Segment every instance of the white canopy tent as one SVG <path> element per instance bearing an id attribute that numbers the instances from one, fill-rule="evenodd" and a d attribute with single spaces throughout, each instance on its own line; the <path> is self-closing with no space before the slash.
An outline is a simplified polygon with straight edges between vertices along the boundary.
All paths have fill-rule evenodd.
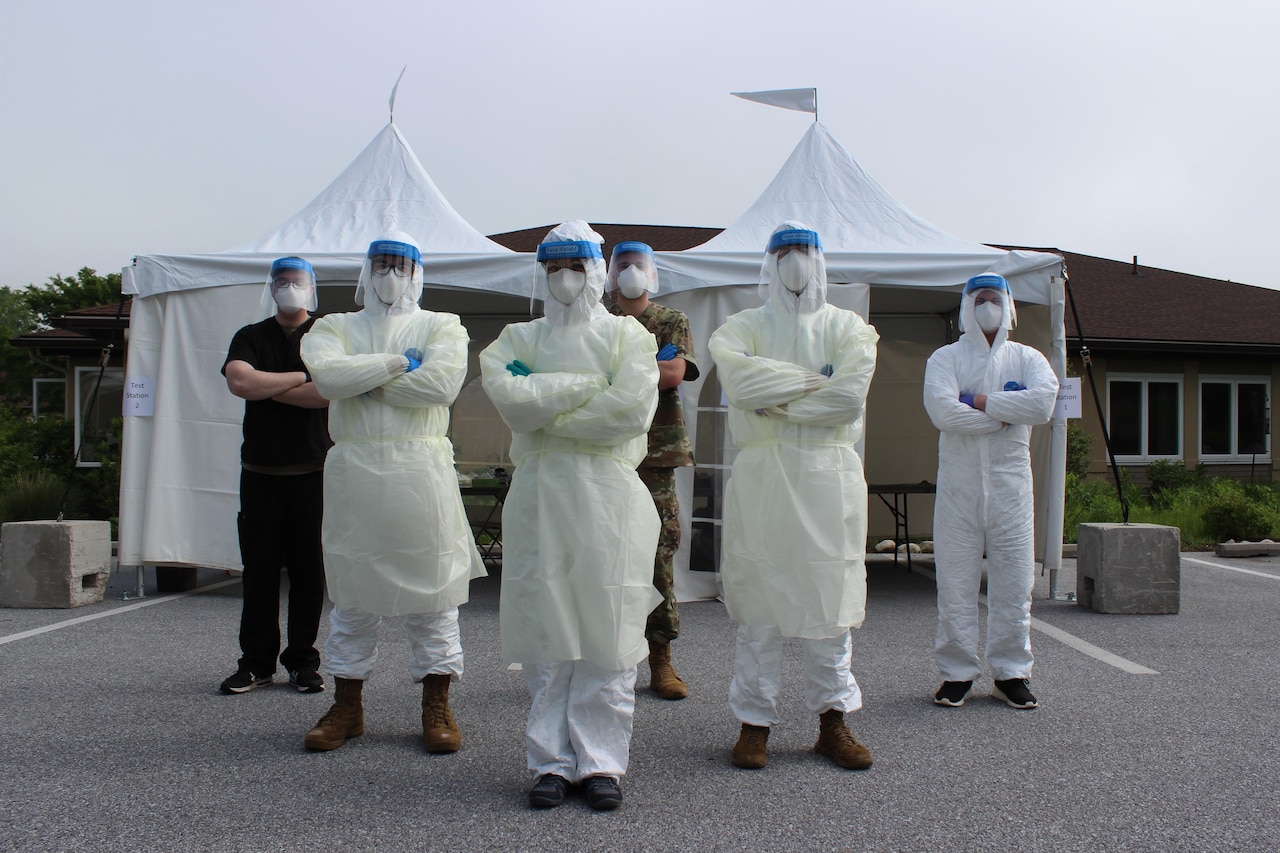
<path id="1" fill-rule="evenodd" d="M 123 271 L 123 291 L 133 295 L 127 363 L 129 385 L 150 395 L 154 414 L 125 417 L 122 454 L 119 554 L 121 565 L 164 564 L 237 569 L 241 566 L 235 522 L 238 505 L 239 451 L 244 402 L 230 394 L 219 374 L 231 337 L 239 327 L 264 318 L 263 285 L 272 260 L 283 255 L 301 255 L 314 264 L 323 302 L 354 308 L 349 300 L 369 243 L 393 228 L 412 235 L 432 261 L 425 269 L 428 287 L 482 289 L 491 296 L 527 294 L 531 257 L 505 249 L 477 232 L 445 200 L 397 128 L 390 123 L 324 191 L 288 221 L 254 241 L 222 253 L 198 255 L 143 255 Z"/>
<path id="2" fill-rule="evenodd" d="M 257 240 L 215 255 L 142 255 L 124 273 L 124 291 L 134 294 L 126 379 L 153 400 L 154 414 L 124 419 L 120 529 L 121 564 L 189 565 L 236 569 L 241 565 L 235 528 L 243 402 L 228 392 L 218 373 L 236 328 L 263 317 L 262 287 L 271 259 L 288 254 L 305 256 L 316 267 L 323 311 L 353 307 L 349 300 L 368 242 L 391 228 L 411 233 L 431 260 L 426 266 L 429 307 L 462 314 L 477 353 L 508 321 L 527 318 L 531 256 L 509 251 L 479 234 L 445 201 L 395 126 L 390 123 L 337 179 L 295 216 Z M 832 303 L 870 315 L 882 333 L 881 353 L 870 405 L 868 477 L 873 482 L 910 482 L 934 476 L 920 445 L 936 450 L 936 435 L 927 424 L 913 446 L 898 446 L 899 425 L 877 434 L 880 389 L 897 389 L 921 411 L 919 375 L 928 352 L 948 339 L 945 327 L 965 278 L 991 269 L 1009 277 L 1019 302 L 1048 306 L 1048 316 L 1032 327 L 1061 376 L 1065 363 L 1062 318 L 1061 260 L 1057 255 L 999 250 L 953 238 L 909 213 L 864 172 L 821 125 L 814 124 L 762 196 L 731 228 L 693 250 L 658 254 L 663 301 L 690 314 L 703 377 L 683 389 L 702 469 L 712 473 L 714 503 L 730 456 L 718 391 L 706 346 L 709 334 L 732 313 L 759 304 L 755 285 L 767 236 L 784 219 L 800 219 L 820 232 L 825 243 Z M 681 476 L 684 537 L 678 561 L 678 593 L 682 599 L 712 597 L 718 592 L 715 573 L 688 571 L 694 476 L 686 469 Z M 1057 518 L 1039 527 L 1061 531 L 1061 486 L 1042 474 L 1062 470 L 1065 458 L 1065 422 L 1054 425 L 1053 463 L 1046 450 L 1037 456 L 1038 494 L 1056 494 Z M 463 431 L 476 433 L 478 424 L 469 419 Z M 931 331 L 919 334 L 920 319 Z"/>
<path id="3" fill-rule="evenodd" d="M 1045 351 L 1059 377 L 1065 375 L 1062 258 L 1056 254 L 998 249 L 953 237 L 911 213 L 866 173 L 820 123 L 814 122 L 766 190 L 730 228 L 698 247 L 679 252 L 657 252 L 662 303 L 683 310 L 690 318 L 702 375 L 698 381 L 681 385 L 686 412 L 698 457 L 697 473 L 712 485 L 705 499 L 695 501 L 695 472 L 685 468 L 678 477 L 684 532 L 677 584 L 680 599 L 715 596 L 717 580 L 714 574 L 687 570 L 691 525 L 717 526 L 719 497 L 733 451 L 724 436 L 724 406 L 706 346 L 710 333 L 735 312 L 761 304 L 756 290 L 763 253 L 772 230 L 784 220 L 799 220 L 819 232 L 823 242 L 829 281 L 829 302 L 869 317 L 882 334 L 877 373 L 869 403 L 866 459 L 869 482 L 906 483 L 935 479 L 937 435 L 924 413 L 920 397 L 924 363 L 931 350 L 954 339 L 954 316 L 964 281 L 989 270 L 1009 279 L 1022 319 L 1018 338 Z M 1036 453 L 1038 551 L 1050 569 L 1057 569 L 1061 554 L 1061 520 L 1066 438 L 1065 421 L 1057 421 L 1038 436 Z M 1047 307 L 1037 319 L 1024 309 L 1027 304 Z M 696 436 L 701 426 L 717 433 L 713 440 Z"/>

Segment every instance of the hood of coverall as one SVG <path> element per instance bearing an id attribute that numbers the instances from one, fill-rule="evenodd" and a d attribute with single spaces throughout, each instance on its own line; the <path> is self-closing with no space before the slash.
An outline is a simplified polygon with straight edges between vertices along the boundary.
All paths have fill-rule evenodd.
<path id="1" fill-rule="evenodd" d="M 802 222 L 787 220 L 774 229 L 762 263 L 759 280 L 759 294 L 769 308 L 780 313 L 801 314 L 814 312 L 826 304 L 827 276 L 823 251 L 818 234 Z M 782 270 L 779 266 L 793 267 L 789 270 Z"/>
<path id="2" fill-rule="evenodd" d="M 538 248 L 531 300 L 542 299 L 544 316 L 552 325 L 571 325 L 588 322 L 596 317 L 609 315 L 601 303 L 607 279 L 607 272 L 601 248 L 603 237 L 594 231 L 584 220 L 572 220 L 553 228 Z M 586 281 L 568 305 L 553 295 L 549 285 L 546 261 L 555 259 L 564 260 L 582 260 Z"/>

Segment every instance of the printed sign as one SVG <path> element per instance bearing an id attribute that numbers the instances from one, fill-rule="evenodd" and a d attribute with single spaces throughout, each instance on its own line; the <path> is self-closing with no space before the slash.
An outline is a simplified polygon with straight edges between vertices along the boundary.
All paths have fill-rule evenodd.
<path id="1" fill-rule="evenodd" d="M 153 382 L 151 377 L 126 377 L 123 402 L 123 416 L 154 416 Z"/>
<path id="2" fill-rule="evenodd" d="M 1061 380 L 1060 387 L 1055 408 L 1052 414 L 1052 418 L 1082 418 L 1081 385 L 1081 379 L 1077 377 L 1068 377 Z"/>

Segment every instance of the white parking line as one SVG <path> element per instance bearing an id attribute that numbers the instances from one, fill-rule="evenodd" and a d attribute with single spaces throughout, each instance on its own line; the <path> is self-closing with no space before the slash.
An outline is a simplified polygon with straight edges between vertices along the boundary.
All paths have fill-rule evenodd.
<path id="1" fill-rule="evenodd" d="M 1159 672 L 1126 659 L 1099 647 L 1063 630 L 1032 617 L 1030 626 L 1041 633 L 1102 662 L 1120 669 L 1131 674 L 1142 675 L 1158 675 Z M 913 569 L 918 573 L 931 578 L 935 577 L 934 572 L 923 569 Z M 986 595 L 979 595 L 979 601 L 982 606 L 988 605 Z"/>
<path id="2" fill-rule="evenodd" d="M 1131 674 L 1142 675 L 1158 675 L 1159 672 L 1128 660 L 1087 642 L 1078 637 L 1033 617 L 1031 623 L 1034 629 L 1087 655 Z"/>
<path id="3" fill-rule="evenodd" d="M 160 597 L 152 598 L 129 605 L 89 615 L 74 618 L 10 635 L 0 637 L 0 645 L 107 617 L 170 601 L 205 592 L 241 582 L 239 578 L 220 582 L 189 591 Z"/>
<path id="4" fill-rule="evenodd" d="M 1280 580 L 1280 576 L 1243 568 L 1208 561 L 1191 557 L 1183 556 L 1181 561 L 1195 563 L 1201 565 L 1267 578 L 1276 580 Z"/>

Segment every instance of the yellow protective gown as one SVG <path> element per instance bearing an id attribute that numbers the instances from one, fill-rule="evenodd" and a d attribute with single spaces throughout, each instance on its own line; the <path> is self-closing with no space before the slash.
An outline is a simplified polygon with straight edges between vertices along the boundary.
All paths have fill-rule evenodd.
<path id="1" fill-rule="evenodd" d="M 338 607 L 359 609 L 385 616 L 443 611 L 467 602 L 469 580 L 487 574 L 472 538 L 458 488 L 451 443 L 446 437 L 450 408 L 465 378 L 468 336 L 456 315 L 419 310 L 385 317 L 366 311 L 322 316 L 301 342 L 301 353 L 319 392 L 329 400 L 329 429 L 335 444 L 326 461 L 323 542 L 329 596 Z M 388 361 L 412 347 L 424 353 L 418 369 L 389 379 Z"/>
<path id="2" fill-rule="evenodd" d="M 731 617 L 744 626 L 777 625 L 784 636 L 817 639 L 832 637 L 864 621 L 866 589 L 865 554 L 867 495 L 862 463 L 854 447 L 863 435 L 865 398 L 874 372 L 878 333 L 853 312 L 823 304 L 811 312 L 787 313 L 766 306 L 734 314 L 710 337 L 709 348 L 730 407 L 728 425 L 739 452 L 726 487 L 721 572 L 726 605 Z M 828 364 L 833 375 L 810 392 L 805 385 Z"/>
<path id="3" fill-rule="evenodd" d="M 614 672 L 634 666 L 646 656 L 645 619 L 662 598 L 651 583 L 660 524 L 652 499 L 635 470 L 647 451 L 647 431 L 657 405 L 656 339 L 632 318 L 601 314 L 584 323 L 557 326 L 544 318 L 508 326 L 480 356 L 484 388 L 513 434 L 511 457 L 516 466 L 503 514 L 504 546 L 500 616 L 503 656 L 508 662 L 545 663 L 585 660 Z M 518 359 L 534 371 L 531 376 L 513 377 L 504 366 Z"/>

